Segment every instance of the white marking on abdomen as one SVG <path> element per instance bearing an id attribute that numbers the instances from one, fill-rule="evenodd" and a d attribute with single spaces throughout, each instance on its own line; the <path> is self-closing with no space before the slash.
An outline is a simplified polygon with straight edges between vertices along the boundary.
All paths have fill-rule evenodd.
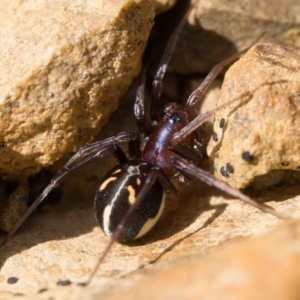
<path id="1" fill-rule="evenodd" d="M 103 229 L 106 234 L 107 235 L 111 237 L 114 234 L 109 230 L 110 218 L 112 207 L 109 205 L 107 205 L 104 210 L 103 213 Z"/>
<path id="2" fill-rule="evenodd" d="M 166 199 L 165 193 L 164 193 L 162 201 L 158 212 L 157 215 L 153 218 L 148 219 L 141 229 L 137 235 L 134 239 L 140 238 L 141 237 L 146 234 L 149 230 L 153 228 L 153 227 L 157 222 L 161 216 L 164 209 L 165 203 L 165 197 Z"/>

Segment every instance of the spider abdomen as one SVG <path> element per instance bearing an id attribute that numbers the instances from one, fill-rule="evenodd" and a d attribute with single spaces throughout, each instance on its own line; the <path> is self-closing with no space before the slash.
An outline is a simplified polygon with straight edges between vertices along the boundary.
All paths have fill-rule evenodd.
<path id="1" fill-rule="evenodd" d="M 151 164 L 141 160 L 131 160 L 118 165 L 108 172 L 104 178 L 97 191 L 95 199 L 95 213 L 96 219 L 105 233 L 111 237 L 119 224 L 130 207 L 135 203 L 136 197 L 144 184 L 148 173 L 153 167 Z M 126 242 L 140 237 L 147 233 L 156 223 L 162 213 L 164 206 L 163 188 L 160 183 L 156 181 L 145 196 L 141 204 L 118 240 L 120 242 Z"/>

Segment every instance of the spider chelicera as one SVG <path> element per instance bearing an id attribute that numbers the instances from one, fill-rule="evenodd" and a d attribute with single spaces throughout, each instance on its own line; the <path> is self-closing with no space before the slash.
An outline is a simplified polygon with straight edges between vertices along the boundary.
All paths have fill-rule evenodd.
<path id="1" fill-rule="evenodd" d="M 111 248 L 115 241 L 126 242 L 140 237 L 147 233 L 155 224 L 161 215 L 164 207 L 165 192 L 177 195 L 178 191 L 172 182 L 173 178 L 179 178 L 183 181 L 198 179 L 218 188 L 265 212 L 280 218 L 285 217 L 268 206 L 257 202 L 241 192 L 232 188 L 196 166 L 201 159 L 203 137 L 201 126 L 216 111 L 240 99 L 240 97 L 223 104 L 197 117 L 195 106 L 211 83 L 225 66 L 246 51 L 242 51 L 232 56 L 215 66 L 203 82 L 189 97 L 184 107 L 172 102 L 164 107 L 163 113 L 158 111 L 158 104 L 162 90 L 162 81 L 180 33 L 184 25 L 191 8 L 190 8 L 181 21 L 170 38 L 153 80 L 150 104 L 150 119 L 145 112 L 144 94 L 145 86 L 145 76 L 143 71 L 141 76 L 134 107 L 134 111 L 140 131 L 145 138 L 145 144 L 143 150 L 140 149 L 140 135 L 134 131 L 125 131 L 107 139 L 90 144 L 78 151 L 64 166 L 28 209 L 2 242 L 1 247 L 10 239 L 27 218 L 52 190 L 63 182 L 77 170 L 99 158 L 111 153 L 113 154 L 118 164 L 106 174 L 96 193 L 95 202 L 95 216 L 102 229 L 111 239 L 89 279 L 84 285 L 90 282 L 97 269 Z M 135 159 L 128 159 L 118 144 L 128 142 L 129 155 Z"/>

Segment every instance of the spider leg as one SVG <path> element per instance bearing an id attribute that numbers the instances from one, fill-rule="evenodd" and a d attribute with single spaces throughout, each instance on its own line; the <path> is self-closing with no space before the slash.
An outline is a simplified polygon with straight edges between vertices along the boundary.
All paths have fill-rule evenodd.
<path id="1" fill-rule="evenodd" d="M 265 33 L 264 33 L 258 37 L 249 47 L 231 56 L 214 66 L 212 70 L 209 73 L 204 80 L 200 85 L 189 97 L 186 104 L 189 115 L 191 120 L 194 120 L 197 116 L 197 114 L 194 107 L 197 102 L 201 99 L 203 95 L 211 84 L 220 73 L 226 65 L 230 64 L 231 63 L 239 57 L 248 51 Z M 203 133 L 200 128 L 196 128 L 192 131 L 195 131 L 197 138 L 199 142 L 199 146 L 201 146 L 203 142 Z M 172 141 L 173 146 L 174 145 L 174 141 Z"/>
<path id="2" fill-rule="evenodd" d="M 124 162 L 128 161 L 128 159 L 123 151 L 119 146 L 115 144 L 115 148 L 113 152 L 113 154 L 115 159 L 119 164 Z"/>
<path id="3" fill-rule="evenodd" d="M 0 245 L 0 248 L 6 244 L 7 242 L 24 222 L 28 217 L 53 189 L 57 187 L 76 171 L 87 164 L 103 156 L 112 152 L 114 153 L 115 157 L 121 161 L 126 158 L 124 152 L 115 144 L 118 142 L 123 142 L 130 141 L 137 136 L 137 132 L 123 132 L 111 138 L 89 145 L 85 147 L 73 156 L 62 168 L 55 177 L 51 180 L 50 184 L 46 187 L 38 197 L 26 211 L 23 215 L 14 226 L 13 228 L 7 235 Z"/>
<path id="4" fill-rule="evenodd" d="M 197 114 L 194 107 L 197 102 L 201 99 L 203 95 L 211 84 L 223 69 L 227 65 L 234 61 L 240 56 L 248 51 L 249 47 L 235 54 L 224 60 L 215 66 L 213 68 L 205 78 L 198 88 L 190 95 L 186 103 L 189 115 L 192 120 L 199 120 L 194 122 L 199 124 L 192 130 L 189 129 L 189 133 L 184 133 L 184 137 L 190 133 L 195 130 L 197 138 L 201 144 L 203 140 L 201 131 L 199 127 L 219 108 L 211 111 L 209 111 L 209 115 L 201 115 L 205 120 L 201 122 L 198 117 L 197 119 Z M 178 142 L 174 136 L 172 139 L 171 144 L 173 145 Z M 175 135 L 183 134 L 184 130 L 181 130 L 181 132 L 179 132 Z M 188 126 L 184 129 L 186 130 L 189 128 Z M 192 125 L 189 126 L 192 128 Z"/>
<path id="5" fill-rule="evenodd" d="M 186 104 L 189 107 L 193 106 L 201 99 L 203 95 L 211 84 L 220 73 L 223 69 L 225 66 L 229 64 L 235 60 L 240 56 L 245 53 L 250 49 L 248 48 L 247 48 L 231 56 L 214 66 L 213 68 L 208 74 L 200 85 L 189 97 Z"/>
<path id="6" fill-rule="evenodd" d="M 146 195 L 157 179 L 167 191 L 172 193 L 178 196 L 178 191 L 171 182 L 161 170 L 155 167 L 153 167 L 148 174 L 144 184 L 142 188 L 138 194 L 134 203 L 128 210 L 119 224 L 105 250 L 102 254 L 87 281 L 78 285 L 84 286 L 88 285 L 91 281 L 93 277 L 109 252 L 113 245 L 118 239 L 126 228 L 131 219 L 138 208 L 140 206 Z"/>
<path id="7" fill-rule="evenodd" d="M 200 115 L 199 115 L 194 119 L 186 126 L 179 131 L 174 134 L 171 139 L 168 145 L 172 148 L 190 134 L 202 125 L 217 111 L 237 101 L 241 101 L 241 99 L 246 97 L 249 96 L 263 85 L 267 83 L 267 79 L 264 83 L 253 89 L 240 94 L 240 95 L 210 110 Z"/>
<path id="8" fill-rule="evenodd" d="M 166 192 L 170 192 L 171 193 L 177 197 L 178 195 L 178 191 L 170 180 L 165 174 L 165 173 L 160 170 L 159 171 L 157 177 L 157 179 L 164 188 Z"/>
<path id="9" fill-rule="evenodd" d="M 140 146 L 141 144 L 140 137 L 136 132 L 136 136 L 128 142 L 128 151 L 130 158 L 140 158 L 141 156 L 141 150 Z"/>
<path id="10" fill-rule="evenodd" d="M 145 114 L 145 94 L 146 76 L 145 71 L 146 73 L 147 66 L 147 65 L 143 67 L 142 71 L 139 76 L 138 86 L 136 94 L 136 98 L 134 106 L 134 110 L 135 118 L 136 118 L 139 130 L 146 136 L 148 136 L 151 132 L 151 126 L 147 121 Z"/>
<path id="11" fill-rule="evenodd" d="M 71 165 L 77 160 L 79 159 L 83 159 L 84 157 L 89 156 L 96 152 L 103 147 L 107 146 L 111 144 L 116 144 L 124 142 L 128 142 L 133 144 L 134 146 L 134 140 L 138 144 L 133 147 L 139 147 L 139 135 L 134 131 L 125 131 L 127 132 L 122 132 L 114 136 L 101 141 L 98 141 L 88 145 L 80 149 L 77 153 L 73 155 L 70 159 L 65 165 L 64 167 L 67 168 Z"/>
<path id="12" fill-rule="evenodd" d="M 157 105 L 159 100 L 161 96 L 163 85 L 163 78 L 165 74 L 172 55 L 175 47 L 179 38 L 179 36 L 186 21 L 188 16 L 192 9 L 194 5 L 191 5 L 180 22 L 171 36 L 168 42 L 162 58 L 156 71 L 152 84 L 151 98 L 150 109 L 152 126 L 157 124 L 158 120 Z"/>
<path id="13" fill-rule="evenodd" d="M 197 151 L 192 148 L 187 147 L 179 144 L 177 144 L 172 147 L 172 151 L 185 157 L 190 160 L 191 160 L 196 163 L 200 161 L 202 157 L 199 155 Z"/>
<path id="14" fill-rule="evenodd" d="M 238 190 L 234 189 L 225 183 L 217 179 L 212 175 L 205 171 L 191 164 L 186 160 L 178 156 L 174 159 L 173 164 L 176 168 L 193 176 L 211 186 L 214 186 L 223 191 L 233 196 L 238 198 L 249 205 L 253 206 L 266 213 L 268 213 L 278 218 L 283 219 L 288 219 L 286 216 L 278 212 L 271 207 L 265 204 L 259 203 L 253 199 L 244 194 Z"/>
<path id="15" fill-rule="evenodd" d="M 119 224 L 112 237 L 104 252 L 102 254 L 98 261 L 98 262 L 93 271 L 86 282 L 80 285 L 85 286 L 89 284 L 97 271 L 99 267 L 109 252 L 113 245 L 118 239 L 126 228 L 126 227 L 139 206 L 142 202 L 145 196 L 155 182 L 157 178 L 160 171 L 156 168 L 153 168 L 148 174 L 144 185 L 138 194 L 136 198 L 135 202 L 128 210 Z"/>
<path id="16" fill-rule="evenodd" d="M 250 46 L 243 50 L 238 52 L 217 64 L 213 68 L 209 73 L 204 80 L 200 85 L 189 97 L 186 104 L 188 108 L 193 106 L 200 100 L 207 89 L 215 79 L 218 76 L 225 66 L 231 63 L 242 55 L 246 53 L 256 42 L 258 42 L 265 33 L 262 33 Z"/>

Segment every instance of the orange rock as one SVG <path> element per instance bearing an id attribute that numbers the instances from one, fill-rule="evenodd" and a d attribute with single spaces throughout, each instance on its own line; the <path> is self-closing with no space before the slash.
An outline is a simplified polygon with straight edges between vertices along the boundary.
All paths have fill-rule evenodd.
<path id="1" fill-rule="evenodd" d="M 248 53 L 232 66 L 226 74 L 221 93 L 219 103 L 225 102 L 240 96 L 248 90 L 249 94 L 230 106 L 217 112 L 215 116 L 214 130 L 218 141 L 211 140 L 209 146 L 210 156 L 213 160 L 215 168 L 215 176 L 237 189 L 244 188 L 255 180 L 257 186 L 261 188 L 274 185 L 286 178 L 291 182 L 300 177 L 300 156 L 300 96 L 299 92 L 300 80 L 298 69 L 300 62 L 299 57 L 300 53 L 299 49 L 289 45 L 272 42 L 255 45 Z M 229 162 L 233 168 L 232 172 L 226 172 L 226 166 Z M 223 118 L 225 123 L 224 127 L 220 129 L 220 122 Z M 225 174 L 220 172 L 221 168 L 225 169 Z"/>

